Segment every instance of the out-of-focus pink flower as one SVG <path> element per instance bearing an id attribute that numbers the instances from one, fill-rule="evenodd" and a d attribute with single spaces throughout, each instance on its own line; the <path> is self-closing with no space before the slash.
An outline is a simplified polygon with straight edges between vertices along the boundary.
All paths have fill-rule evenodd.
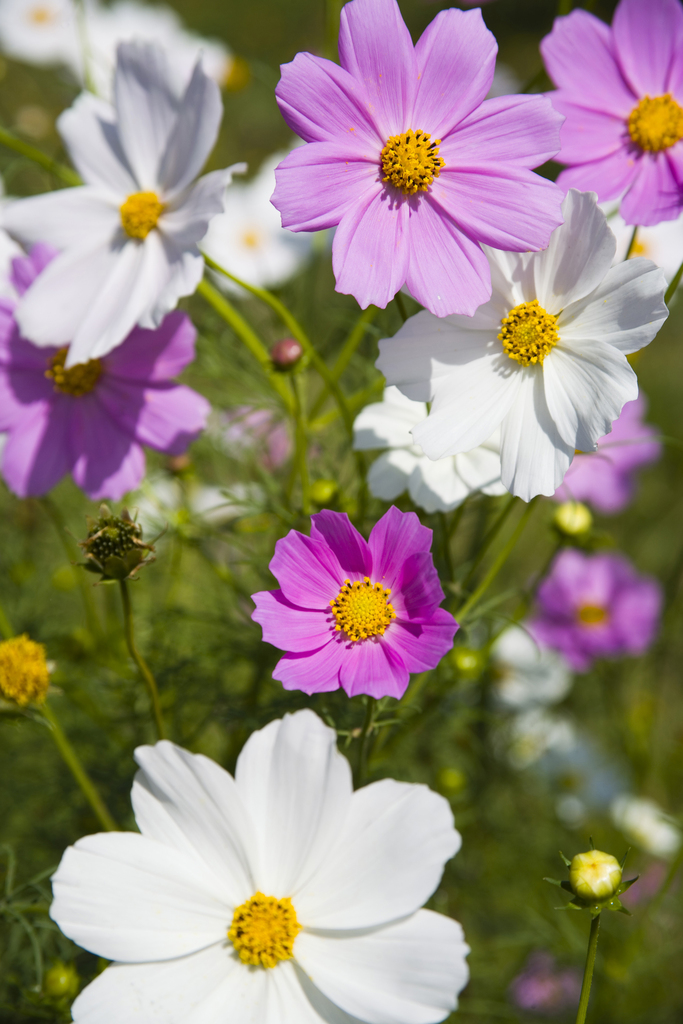
<path id="1" fill-rule="evenodd" d="M 225 425 L 222 431 L 222 440 L 229 453 L 236 456 L 250 455 L 259 449 L 262 464 L 271 471 L 281 466 L 290 456 L 292 445 L 286 426 L 278 420 L 272 411 L 265 409 L 256 409 L 245 404 L 225 412 L 223 418 Z"/>
<path id="2" fill-rule="evenodd" d="M 554 184 L 531 171 L 558 152 L 560 119 L 545 96 L 515 95 L 485 100 L 493 79 L 497 46 L 479 11 L 441 10 L 414 46 L 395 0 L 354 0 L 342 9 L 339 42 L 340 65 L 305 52 L 283 67 L 276 95 L 284 120 L 308 144 L 294 149 L 276 169 L 277 186 L 271 202 L 281 211 L 283 226 L 295 231 L 311 231 L 338 226 L 332 246 L 337 291 L 353 295 L 364 309 L 371 303 L 384 308 L 404 283 L 419 302 L 439 317 L 454 313 L 470 315 L 491 296 L 490 268 L 480 243 L 507 251 L 524 252 L 547 247 L 552 230 L 561 223 L 560 194 Z"/>
<path id="3" fill-rule="evenodd" d="M 288 689 L 300 689 L 307 693 L 332 691 L 342 687 L 350 697 L 359 694 L 400 698 L 407 687 L 410 673 L 433 669 L 452 646 L 457 624 L 451 614 L 438 606 L 445 599 L 431 555 L 432 531 L 421 525 L 416 513 L 404 513 L 393 507 L 374 525 L 367 543 L 345 515 L 327 510 L 312 516 L 310 538 L 294 530 L 277 542 L 270 568 L 283 589 L 252 594 L 256 609 L 251 617 L 263 627 L 263 639 L 286 652 L 272 675 Z"/>
<path id="4" fill-rule="evenodd" d="M 91 499 L 117 499 L 140 484 L 146 466 L 142 444 L 171 455 L 180 455 L 205 427 L 210 405 L 200 394 L 172 380 L 194 359 L 195 329 L 185 313 L 174 310 L 155 331 L 135 328 L 121 345 L 103 357 L 65 369 L 68 348 L 39 347 L 21 337 L 14 315 L 15 303 L 9 298 L 0 300 L 0 430 L 9 433 L 3 454 L 2 474 L 10 489 L 21 497 L 44 495 L 68 472 Z M 48 246 L 36 245 L 29 256 L 13 260 L 12 285 L 21 296 L 55 255 Z"/>
<path id="5" fill-rule="evenodd" d="M 643 654 L 652 641 L 658 628 L 662 597 L 660 584 L 654 578 L 638 574 L 625 556 L 613 553 L 587 555 L 575 549 L 562 551 L 555 559 L 549 573 L 538 589 L 536 615 L 529 624 L 530 632 L 542 643 L 561 652 L 575 671 L 586 671 L 596 658 Z"/>
<path id="6" fill-rule="evenodd" d="M 643 422 L 647 407 L 646 400 L 642 394 L 636 400 L 625 404 L 619 417 L 614 423 L 610 434 L 599 439 L 596 453 L 577 454 L 554 497 L 558 502 L 577 501 L 587 502 L 603 513 L 614 514 L 625 508 L 633 500 L 636 484 L 636 470 L 657 461 L 661 455 L 661 443 L 656 439 L 657 429 Z"/>
<path id="7" fill-rule="evenodd" d="M 581 989 L 581 974 L 576 969 L 559 967 L 551 953 L 539 951 L 531 954 L 528 959 L 523 972 L 514 978 L 510 986 L 510 995 L 513 1001 L 520 1009 L 541 1014 L 559 1014 L 565 1010 L 578 1005 Z"/>
<path id="8" fill-rule="evenodd" d="M 632 886 L 619 897 L 627 908 L 631 909 L 648 902 L 656 895 L 663 883 L 668 873 L 668 865 L 662 861 L 655 861 L 650 863 Z M 635 872 L 629 871 L 627 876 L 632 877 Z"/>
<path id="9" fill-rule="evenodd" d="M 550 94 L 554 107 L 567 118 L 561 129 L 562 146 L 558 160 L 570 166 L 557 178 L 560 187 L 596 191 L 601 201 L 624 196 L 620 212 L 627 224 L 646 226 L 677 218 L 683 209 L 683 8 L 678 0 L 621 0 L 616 9 L 611 28 L 594 15 L 579 9 L 555 20 L 553 30 L 540 44 L 549 75 L 559 90 Z"/>

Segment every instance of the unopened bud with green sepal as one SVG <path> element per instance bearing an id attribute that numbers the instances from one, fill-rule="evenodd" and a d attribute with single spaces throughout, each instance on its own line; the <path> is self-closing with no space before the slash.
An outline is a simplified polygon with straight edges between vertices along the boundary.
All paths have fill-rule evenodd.
<path id="1" fill-rule="evenodd" d="M 85 553 L 86 560 L 82 565 L 87 570 L 101 575 L 101 582 L 120 581 L 133 578 L 141 568 L 155 560 L 153 544 L 142 541 L 142 528 L 130 515 L 126 508 L 122 509 L 120 516 L 114 515 L 106 504 L 101 504 L 97 518 L 87 517 L 88 535 L 79 545 Z"/>
<path id="2" fill-rule="evenodd" d="M 569 903 L 559 909 L 589 910 L 594 916 L 606 909 L 621 912 L 628 915 L 629 911 L 624 907 L 619 898 L 636 880 L 638 876 L 623 882 L 623 871 L 627 853 L 620 863 L 613 855 L 594 849 L 591 839 L 591 850 L 575 855 L 571 861 L 561 853 L 560 855 L 569 870 L 569 879 L 561 881 L 549 878 L 544 879 L 572 894 L 572 898 Z"/>

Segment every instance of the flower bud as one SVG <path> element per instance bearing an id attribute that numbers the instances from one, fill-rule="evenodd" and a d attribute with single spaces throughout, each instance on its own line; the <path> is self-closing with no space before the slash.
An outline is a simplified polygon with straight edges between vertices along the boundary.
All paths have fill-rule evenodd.
<path id="1" fill-rule="evenodd" d="M 87 516 L 88 533 L 87 538 L 78 543 L 85 553 L 86 562 L 81 564 L 89 571 L 101 574 L 101 581 L 121 581 L 134 577 L 140 569 L 154 560 L 154 546 L 142 541 L 142 528 L 131 517 L 127 509 L 123 509 L 119 517 L 115 516 L 106 505 L 101 504 L 97 520 Z"/>
<path id="2" fill-rule="evenodd" d="M 319 479 L 312 483 L 310 490 L 311 499 L 319 506 L 323 506 L 327 505 L 337 492 L 338 488 L 337 484 L 334 480 L 326 479 Z"/>
<path id="3" fill-rule="evenodd" d="M 303 347 L 298 341 L 292 338 L 287 338 L 279 341 L 271 347 L 270 354 L 272 361 L 276 368 L 283 370 L 289 369 L 297 363 L 303 354 Z"/>
<path id="4" fill-rule="evenodd" d="M 0 643 L 0 697 L 24 707 L 32 703 L 41 704 L 45 699 L 49 684 L 49 673 L 45 655 L 45 646 L 35 642 L 25 634 Z"/>
<path id="5" fill-rule="evenodd" d="M 592 514 L 586 505 L 580 502 L 568 501 L 560 505 L 555 514 L 553 522 L 559 531 L 569 537 L 575 537 L 585 534 L 591 529 L 593 522 Z"/>
<path id="6" fill-rule="evenodd" d="M 481 651 L 461 646 L 456 646 L 451 651 L 450 658 L 453 665 L 459 674 L 467 678 L 477 678 L 481 673 L 484 667 L 484 657 Z"/>
<path id="7" fill-rule="evenodd" d="M 58 961 L 45 972 L 43 980 L 43 994 L 50 999 L 73 999 L 78 993 L 80 981 L 79 976 L 74 965 Z"/>
<path id="8" fill-rule="evenodd" d="M 569 870 L 569 880 L 571 888 L 574 894 L 586 902 L 600 902 L 608 900 L 616 894 L 622 880 L 622 868 L 618 860 L 613 856 L 598 850 L 593 850 L 578 854 L 572 859 Z"/>

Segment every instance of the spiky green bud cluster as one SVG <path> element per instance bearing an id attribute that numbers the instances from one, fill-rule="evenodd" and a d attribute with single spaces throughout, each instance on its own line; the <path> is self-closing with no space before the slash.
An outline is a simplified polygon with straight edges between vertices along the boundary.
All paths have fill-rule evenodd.
<path id="1" fill-rule="evenodd" d="M 109 582 L 125 580 L 134 577 L 142 567 L 154 561 L 154 545 L 143 542 L 141 526 L 134 521 L 125 507 L 119 516 L 114 516 L 108 507 L 104 504 L 100 506 L 98 518 L 87 517 L 88 534 L 85 540 L 79 542 L 79 546 L 83 549 L 86 560 L 82 565 L 87 570 L 101 575 L 101 582 Z"/>

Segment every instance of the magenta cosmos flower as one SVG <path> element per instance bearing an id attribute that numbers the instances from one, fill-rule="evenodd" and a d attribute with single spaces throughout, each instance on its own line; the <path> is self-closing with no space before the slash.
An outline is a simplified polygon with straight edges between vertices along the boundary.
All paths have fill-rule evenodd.
<path id="1" fill-rule="evenodd" d="M 581 501 L 589 503 L 600 512 L 613 515 L 625 508 L 633 498 L 636 486 L 636 470 L 657 461 L 661 454 L 661 444 L 656 438 L 658 431 L 652 426 L 643 422 L 647 407 L 645 397 L 640 395 L 636 400 L 625 404 L 619 417 L 613 424 L 611 433 L 599 439 L 596 452 L 577 455 L 572 463 L 554 497 L 556 501 Z"/>
<path id="2" fill-rule="evenodd" d="M 393 506 L 374 526 L 367 543 L 345 515 L 327 510 L 312 516 L 310 538 L 294 530 L 277 542 L 270 568 L 282 589 L 253 594 L 256 610 L 251 617 L 263 627 L 263 639 L 286 652 L 272 675 L 288 689 L 300 689 L 308 694 L 336 690 L 341 685 L 349 696 L 364 694 L 401 698 L 408 684 L 410 673 L 433 669 L 452 646 L 457 624 L 452 615 L 439 606 L 444 597 L 430 552 L 432 531 L 421 525 L 416 513 L 403 513 Z"/>
<path id="3" fill-rule="evenodd" d="M 683 12 L 679 0 L 622 0 L 617 6 L 611 28 L 587 11 L 577 10 L 555 21 L 552 32 L 540 43 L 547 70 L 558 91 L 550 95 L 555 108 L 567 117 L 561 130 L 562 147 L 558 159 L 569 166 L 557 179 L 562 188 L 597 191 L 600 201 L 623 197 L 620 213 L 627 224 L 650 225 L 677 218 L 683 209 Z"/>
<path id="4" fill-rule="evenodd" d="M 283 226 L 295 231 L 312 231 L 338 225 L 333 242 L 333 267 L 339 292 L 352 294 L 363 308 L 372 303 L 384 308 L 405 282 L 417 300 L 439 317 L 456 313 L 470 315 L 491 296 L 490 269 L 480 243 L 513 252 L 544 249 L 553 229 L 561 223 L 561 196 L 554 184 L 530 171 L 557 153 L 561 118 L 543 96 L 506 96 L 484 101 L 493 79 L 497 47 L 493 35 L 486 29 L 480 11 L 440 11 L 414 47 L 395 0 L 354 0 L 342 9 L 339 42 L 340 65 L 305 52 L 283 67 L 276 95 L 286 122 L 308 145 L 294 149 L 276 170 L 277 186 L 271 202 L 281 211 Z"/>
<path id="5" fill-rule="evenodd" d="M 0 298 L 0 430 L 9 433 L 3 454 L 2 473 L 9 488 L 20 497 L 44 495 L 68 472 L 91 499 L 117 499 L 140 484 L 145 468 L 144 444 L 170 455 L 180 455 L 204 428 L 209 410 L 208 401 L 192 390 L 171 380 L 193 359 L 196 332 L 187 315 L 177 310 L 167 316 L 157 330 L 134 329 L 122 345 L 105 356 L 65 369 L 67 349 L 38 347 L 21 337 L 14 316 L 15 302 Z M 53 249 L 37 244 L 28 256 L 14 259 L 11 280 L 17 293 L 21 296 L 54 255 Z"/>
<path id="6" fill-rule="evenodd" d="M 613 553 L 588 555 L 570 548 L 557 556 L 548 575 L 539 588 L 537 614 L 529 625 L 532 635 L 542 644 L 560 651 L 575 671 L 586 671 L 595 658 L 642 654 L 652 642 L 658 627 L 662 597 L 660 585 L 654 578 L 638 574 L 624 555 Z"/>

